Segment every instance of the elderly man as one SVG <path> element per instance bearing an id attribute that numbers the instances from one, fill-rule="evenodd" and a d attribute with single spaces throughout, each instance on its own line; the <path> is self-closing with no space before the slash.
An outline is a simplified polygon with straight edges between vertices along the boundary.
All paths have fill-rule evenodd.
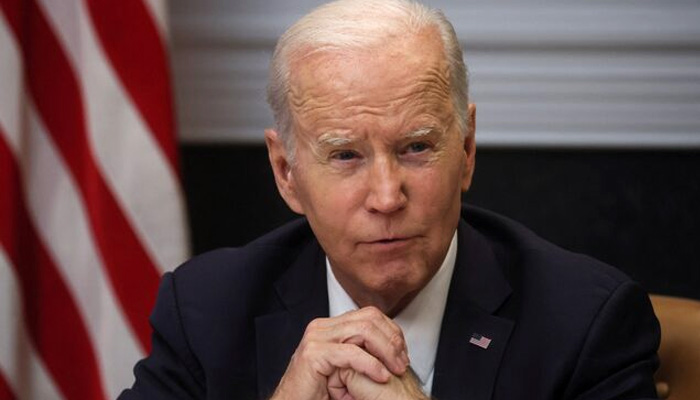
<path id="1" fill-rule="evenodd" d="M 273 57 L 268 96 L 278 126 L 264 133 L 278 190 L 291 209 L 305 217 L 238 249 L 225 249 L 199 256 L 164 278 L 151 321 L 154 329 L 152 353 L 135 367 L 136 383 L 121 398 L 314 399 L 480 399 L 634 399 L 654 397 L 653 375 L 659 338 L 658 325 L 645 293 L 620 272 L 589 258 L 564 251 L 540 239 L 520 225 L 489 212 L 461 205 L 461 194 L 469 188 L 475 164 L 475 106 L 468 103 L 465 65 L 452 27 L 440 12 L 402 0 L 341 0 L 318 8 L 293 25 L 280 39 Z"/>

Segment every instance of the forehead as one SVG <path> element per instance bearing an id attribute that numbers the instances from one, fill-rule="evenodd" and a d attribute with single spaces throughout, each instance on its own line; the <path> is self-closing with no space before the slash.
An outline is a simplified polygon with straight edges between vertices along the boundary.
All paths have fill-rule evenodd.
<path id="1" fill-rule="evenodd" d="M 416 123 L 436 123 L 449 117 L 452 111 L 450 99 L 449 72 L 441 42 L 436 32 L 428 31 L 406 37 L 392 37 L 380 46 L 364 49 L 319 51 L 293 61 L 291 67 L 289 103 L 295 119 L 295 126 L 303 131 L 321 132 L 325 129 L 357 129 L 366 123 L 392 126 Z"/>

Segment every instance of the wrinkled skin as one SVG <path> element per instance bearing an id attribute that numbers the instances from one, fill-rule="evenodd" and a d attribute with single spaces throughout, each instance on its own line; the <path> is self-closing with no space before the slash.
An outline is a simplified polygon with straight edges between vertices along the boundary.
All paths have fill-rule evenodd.
<path id="1" fill-rule="evenodd" d="M 392 39 L 387 45 L 367 51 L 318 52 L 291 62 L 289 102 L 294 116 L 294 154 L 289 154 L 280 135 L 272 129 L 264 133 L 278 190 L 293 211 L 305 215 L 329 259 L 335 276 L 359 307 L 374 307 L 384 318 L 368 312 L 351 320 L 311 322 L 278 388 L 275 398 L 328 398 L 333 383 L 333 393 L 358 399 L 388 390 L 395 395 L 386 398 L 404 398 L 410 379 L 403 378 L 407 368 L 400 355 L 405 346 L 402 335 L 391 335 L 387 340 L 367 334 L 369 325 L 390 331 L 384 324 L 404 308 L 430 280 L 440 267 L 458 224 L 462 193 L 470 186 L 474 165 L 474 107 L 470 104 L 471 132 L 459 132 L 450 96 L 448 69 L 437 33 L 432 30 Z"/>

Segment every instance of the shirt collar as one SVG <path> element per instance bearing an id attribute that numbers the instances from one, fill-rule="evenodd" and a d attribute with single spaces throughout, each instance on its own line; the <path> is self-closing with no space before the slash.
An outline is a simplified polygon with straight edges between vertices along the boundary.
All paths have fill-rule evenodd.
<path id="1" fill-rule="evenodd" d="M 418 294 L 405 309 L 400 312 L 393 320 L 401 327 L 407 344 L 409 356 L 413 370 L 421 381 L 424 391 L 429 395 L 431 391 L 435 359 L 444 311 L 452 275 L 456 261 L 457 245 L 457 233 L 455 232 L 444 260 L 440 268 L 430 281 Z M 358 308 L 356 304 L 338 282 L 332 270 L 328 258 L 326 258 L 327 280 L 330 318 Z"/>

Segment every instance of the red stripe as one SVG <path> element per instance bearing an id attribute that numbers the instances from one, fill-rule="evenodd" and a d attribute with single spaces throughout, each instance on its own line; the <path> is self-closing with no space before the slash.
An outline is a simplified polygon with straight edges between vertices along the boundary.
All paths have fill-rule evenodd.
<path id="1" fill-rule="evenodd" d="M 172 97 L 167 54 L 159 32 L 150 14 L 142 0 L 87 0 L 89 12 L 103 47 L 121 81 L 145 120 L 174 172 L 177 177 L 177 161 L 174 119 L 172 107 Z"/>
<path id="2" fill-rule="evenodd" d="M 20 21 L 22 20 L 22 16 L 24 13 L 23 0 L 2 0 L 0 3 L 0 10 L 4 14 L 5 18 L 11 25 L 19 26 Z"/>
<path id="3" fill-rule="evenodd" d="M 148 316 L 155 301 L 159 279 L 159 272 L 140 242 L 112 194 L 100 172 L 91 150 L 85 123 L 85 114 L 78 83 L 69 63 L 45 17 L 34 1 L 25 1 L 21 27 L 17 20 L 10 20 L 10 24 L 20 40 L 29 88 L 40 115 L 80 190 L 87 213 L 90 225 L 112 286 L 123 309 L 142 347 L 146 352 L 150 347 L 150 327 L 148 323 Z M 0 0 L 1 5 L 8 7 L 8 0 Z"/>
<path id="4" fill-rule="evenodd" d="M 95 354 L 91 345 L 87 330 L 68 288 L 31 222 L 20 183 L 19 169 L 4 138 L 4 133 L 0 127 L 0 187 L 3 191 L 0 201 L 0 241 L 12 264 L 21 287 L 24 316 L 29 333 L 38 351 L 63 395 L 69 399 L 106 399 L 105 392 L 102 386 Z"/>
<path id="5" fill-rule="evenodd" d="M 12 391 L 9 385 L 3 375 L 1 371 L 0 372 L 0 400 L 14 400 L 17 398 Z"/>

